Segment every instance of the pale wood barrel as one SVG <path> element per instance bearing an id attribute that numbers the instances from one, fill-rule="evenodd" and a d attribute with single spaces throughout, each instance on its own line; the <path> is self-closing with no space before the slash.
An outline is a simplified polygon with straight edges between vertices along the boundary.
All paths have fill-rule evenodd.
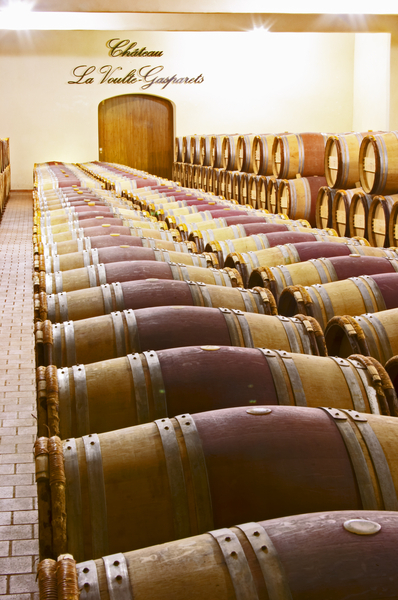
<path id="1" fill-rule="evenodd" d="M 327 186 L 321 186 L 318 192 L 316 203 L 315 212 L 315 221 L 316 227 L 323 229 L 332 228 L 332 208 L 333 200 L 335 196 L 337 190 Z"/>
<path id="2" fill-rule="evenodd" d="M 253 174 L 243 180 L 241 194 L 245 200 L 246 197 L 246 203 L 251 204 L 255 209 L 266 208 L 265 202 L 263 207 L 261 204 L 260 197 L 260 176 L 259 176 Z M 246 193 L 243 187 L 243 186 L 246 186 Z"/>
<path id="3" fill-rule="evenodd" d="M 264 134 L 256 136 L 253 141 L 253 154 L 254 158 L 253 163 L 253 172 L 258 175 L 266 176 L 270 176 L 273 174 L 272 165 L 272 147 L 274 142 L 275 136 L 274 134 Z"/>
<path id="4" fill-rule="evenodd" d="M 275 267 L 279 265 L 285 265 L 317 258 L 328 258 L 332 256 L 339 256 L 351 254 L 360 254 L 370 256 L 387 256 L 397 257 L 394 253 L 382 249 L 369 247 L 361 244 L 357 241 L 349 238 L 335 238 L 331 237 L 325 237 L 323 242 L 313 243 L 289 244 L 252 252 L 244 253 L 232 253 L 228 255 L 225 261 L 225 266 L 234 268 L 238 270 L 242 277 L 245 287 L 249 287 L 249 279 L 253 270 L 260 267 Z"/>
<path id="5" fill-rule="evenodd" d="M 211 166 L 211 134 L 206 136 L 200 136 L 200 164 L 203 166 Z"/>
<path id="6" fill-rule="evenodd" d="M 361 189 L 356 188 L 349 190 L 337 190 L 333 200 L 332 209 L 332 226 L 340 236 L 348 236 L 350 231 L 350 221 L 349 217 L 352 198 Z"/>
<path id="7" fill-rule="evenodd" d="M 315 220 L 316 206 L 317 199 L 320 188 L 325 186 L 326 182 L 324 177 L 313 176 L 315 177 L 301 177 L 289 180 L 282 180 L 279 185 L 277 192 L 277 208 L 275 212 L 285 214 L 292 219 L 305 219 L 314 227 L 316 224 Z"/>
<path id="8" fill-rule="evenodd" d="M 395 258 L 388 257 L 364 256 L 357 254 L 351 254 L 347 256 L 342 256 L 314 259 L 293 264 L 273 267 L 259 267 L 252 272 L 248 283 L 249 288 L 263 286 L 269 289 L 278 301 L 283 290 L 289 286 L 309 286 L 347 279 L 351 277 L 357 277 L 379 273 L 393 273 L 398 271 L 398 254 L 391 252 L 391 256 L 395 256 Z"/>
<path id="9" fill-rule="evenodd" d="M 386 195 L 398 193 L 398 131 L 392 131 L 384 133 L 367 135 L 362 141 L 359 156 L 359 177 L 361 186 L 367 194 L 381 194 Z"/>
<path id="10" fill-rule="evenodd" d="M 352 352 L 359 352 L 365 356 L 371 356 L 384 365 L 389 359 L 398 354 L 398 309 L 388 307 L 390 303 L 386 302 L 387 309 L 375 314 L 364 314 L 354 317 L 349 315 L 337 316 L 330 320 L 325 330 L 325 336 L 330 354 L 345 357 Z"/>
<path id="11" fill-rule="evenodd" d="M 189 160 L 191 164 L 199 165 L 201 164 L 200 159 L 200 143 L 202 136 L 200 135 L 195 135 L 191 137 L 190 142 L 189 156 Z"/>
<path id="12" fill-rule="evenodd" d="M 225 135 L 215 135 L 211 137 L 210 146 L 211 155 L 210 164 L 213 168 L 219 169 L 223 169 L 223 156 L 222 152 L 223 142 Z"/>
<path id="13" fill-rule="evenodd" d="M 273 176 L 268 178 L 267 186 L 266 201 L 266 209 L 272 214 L 277 214 L 277 202 L 278 190 L 281 183 L 283 179 L 275 179 Z"/>
<path id="14" fill-rule="evenodd" d="M 326 143 L 325 152 L 325 176 L 329 187 L 339 189 L 351 189 L 358 186 L 359 178 L 359 155 L 360 147 L 363 137 L 367 134 L 358 132 L 334 135 L 329 137 Z"/>
<path id="15" fill-rule="evenodd" d="M 190 163 L 191 138 L 194 136 L 190 135 L 187 135 L 189 136 L 183 136 L 182 139 L 182 162 L 185 163 Z"/>
<path id="16" fill-rule="evenodd" d="M 379 247 L 390 247 L 389 230 L 389 226 L 390 214 L 393 206 L 398 200 L 398 194 L 390 196 L 374 196 L 369 208 L 368 219 L 368 238 L 371 245 Z"/>
<path id="17" fill-rule="evenodd" d="M 373 196 L 369 194 L 367 194 L 363 191 L 356 191 L 353 195 L 351 201 L 349 213 L 349 223 L 350 231 L 349 235 L 352 237 L 358 236 L 368 239 L 368 215 Z"/>
<path id="18" fill-rule="evenodd" d="M 238 170 L 238 157 L 237 146 L 239 135 L 235 134 L 236 135 L 228 135 L 223 137 L 222 144 L 222 165 L 225 169 L 229 171 L 233 171 Z"/>
<path id="19" fill-rule="evenodd" d="M 318 176 L 324 176 L 324 158 L 327 135 L 322 133 L 313 133 L 290 134 L 282 135 L 275 138 L 272 149 L 272 166 L 274 176 L 279 179 L 292 179 L 298 174 L 303 177 Z"/>
<path id="20" fill-rule="evenodd" d="M 238 170 L 242 172 L 249 173 L 253 173 L 254 171 L 253 167 L 254 159 L 254 140 L 256 136 L 253 134 L 240 135 L 237 142 L 238 166 Z"/>
<path id="21" fill-rule="evenodd" d="M 217 195 L 223 195 L 221 191 L 220 178 L 221 180 L 221 174 L 224 170 L 222 168 L 218 168 L 212 167 L 212 192 Z"/>
<path id="22" fill-rule="evenodd" d="M 342 281 L 308 286 L 297 285 L 285 287 L 280 296 L 278 306 L 279 313 L 286 316 L 301 314 L 313 316 L 320 324 L 324 331 L 331 318 L 340 315 L 353 316 L 364 313 L 368 315 L 384 311 L 388 308 L 398 308 L 398 272 L 368 275 L 356 277 L 351 277 Z"/>

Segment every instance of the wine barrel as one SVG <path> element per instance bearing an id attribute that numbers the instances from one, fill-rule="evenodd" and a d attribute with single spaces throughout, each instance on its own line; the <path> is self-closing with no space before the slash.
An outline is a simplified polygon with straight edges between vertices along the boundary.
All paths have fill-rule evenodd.
<path id="1" fill-rule="evenodd" d="M 254 234 L 253 232 L 249 236 L 232 239 L 210 241 L 205 247 L 205 252 L 210 252 L 216 255 L 220 266 L 223 267 L 226 259 L 229 254 L 237 253 L 245 253 L 274 247 L 280 245 L 292 244 L 306 242 L 317 242 L 326 240 L 330 236 L 332 241 L 336 240 L 336 236 L 332 236 L 322 230 L 310 230 L 302 227 L 302 231 L 286 231 Z"/>
<path id="2" fill-rule="evenodd" d="M 224 135 L 215 135 L 211 136 L 210 145 L 211 158 L 210 159 L 210 165 L 215 169 L 224 169 L 223 164 L 223 157 L 222 150 Z"/>
<path id="3" fill-rule="evenodd" d="M 335 196 L 337 190 L 334 189 L 327 186 L 323 186 L 319 189 L 316 201 L 315 212 L 315 223 L 317 228 L 323 229 L 332 228 L 332 208 L 333 200 Z"/>
<path id="4" fill-rule="evenodd" d="M 242 184 L 241 195 L 245 201 L 245 203 L 251 204 L 255 209 L 258 208 L 258 209 L 262 208 L 260 198 L 260 176 L 258 176 L 253 174 L 242 180 L 243 182 Z M 247 186 L 245 191 L 244 186 Z"/>
<path id="5" fill-rule="evenodd" d="M 361 190 L 357 188 L 347 190 L 337 190 L 333 200 L 332 209 L 332 226 L 340 236 L 348 236 L 350 233 L 350 207 L 353 196 Z"/>
<path id="6" fill-rule="evenodd" d="M 359 244 L 357 241 L 347 238 L 345 243 L 343 238 L 335 238 L 326 236 L 323 242 L 314 243 L 310 242 L 304 242 L 297 244 L 290 244 L 277 246 L 273 248 L 245 253 L 232 253 L 227 256 L 225 260 L 225 266 L 237 269 L 241 275 L 245 287 L 248 287 L 249 279 L 253 270 L 260 267 L 272 267 L 300 262 L 307 260 L 325 257 L 349 255 L 350 254 L 360 254 L 368 256 L 389 256 L 396 258 L 395 252 L 387 251 L 387 255 L 383 249 L 373 248 Z"/>
<path id="7" fill-rule="evenodd" d="M 193 188 L 200 190 L 202 189 L 202 167 L 198 164 L 194 164 L 193 167 Z"/>
<path id="8" fill-rule="evenodd" d="M 207 166 L 207 167 L 211 166 L 211 135 L 205 136 L 200 136 L 200 155 L 199 159 L 202 166 Z"/>
<path id="9" fill-rule="evenodd" d="M 265 134 L 261 135 L 255 136 L 253 142 L 253 172 L 258 175 L 265 176 L 269 176 L 273 174 L 272 167 L 272 147 L 274 142 L 275 136 L 274 134 Z"/>
<path id="10" fill-rule="evenodd" d="M 221 183 L 220 179 L 221 177 L 221 173 L 225 171 L 221 168 L 218 168 L 212 167 L 212 192 L 217 195 L 221 194 Z"/>
<path id="11" fill-rule="evenodd" d="M 109 216 L 100 216 L 88 219 L 84 219 L 83 222 L 79 221 L 71 221 L 48 227 L 41 227 L 42 234 L 55 234 L 65 232 L 70 232 L 74 230 L 101 226 L 105 225 L 118 226 L 125 226 L 126 222 L 124 219 L 108 213 Z"/>
<path id="12" fill-rule="evenodd" d="M 224 169 L 220 169 L 219 175 L 218 178 L 218 194 L 226 198 L 227 194 L 227 185 L 228 171 Z"/>
<path id="13" fill-rule="evenodd" d="M 321 329 L 313 318 L 310 323 L 305 319 L 264 315 L 223 308 L 209 308 L 177 305 L 173 306 L 146 308 L 135 310 L 130 309 L 101 316 L 53 325 L 49 320 L 36 324 L 36 342 L 38 361 L 42 352 L 45 364 L 54 364 L 60 367 L 74 365 L 81 362 L 90 363 L 125 355 L 129 353 L 183 346 L 210 344 L 247 347 L 268 347 L 308 354 L 326 355 Z"/>
<path id="14" fill-rule="evenodd" d="M 236 269 L 224 269 L 208 268 L 205 261 L 201 266 L 191 266 L 180 263 L 162 262 L 147 260 L 136 261 L 126 261 L 95 265 L 78 269 L 52 274 L 38 273 L 37 291 L 44 291 L 48 294 L 66 292 L 93 287 L 109 283 L 150 278 L 185 280 L 190 280 L 212 284 L 236 287 L 243 287 L 242 278 Z"/>
<path id="15" fill-rule="evenodd" d="M 273 177 L 269 177 L 267 182 L 266 203 L 266 209 L 272 214 L 277 214 L 277 200 L 278 190 L 282 180 L 280 179 L 276 179 Z"/>
<path id="16" fill-rule="evenodd" d="M 361 256 L 357 254 L 315 259 L 288 265 L 273 267 L 261 267 L 253 271 L 249 280 L 249 287 L 264 287 L 269 289 L 277 301 L 285 287 L 299 285 L 306 286 L 342 280 L 352 277 L 359 277 L 363 275 L 372 275 L 378 273 L 393 273 L 398 271 L 398 255 L 394 258 L 370 256 Z"/>
<path id="17" fill-rule="evenodd" d="M 241 205 L 249 205 L 254 208 L 256 208 L 256 205 L 254 205 L 250 197 L 250 191 L 252 187 L 251 185 L 251 181 L 255 176 L 252 174 L 242 172 L 239 181 L 239 197 Z"/>
<path id="18" fill-rule="evenodd" d="M 253 173 L 254 153 L 254 148 L 253 148 L 255 136 L 252 134 L 248 134 L 239 136 L 237 142 L 237 167 L 239 171 L 247 173 Z"/>
<path id="19" fill-rule="evenodd" d="M 323 510 L 398 510 L 396 458 L 398 450 L 397 422 L 395 417 L 308 407 L 271 406 L 267 407 L 239 407 L 190 415 L 185 412 L 177 417 L 81 438 L 70 438 L 62 444 L 58 437 L 39 438 L 35 445 L 36 461 L 50 451 L 64 481 L 53 495 L 59 501 L 50 506 L 50 517 L 39 513 L 40 528 L 54 526 L 54 513 L 64 507 L 66 515 L 53 548 L 55 556 L 70 551 L 79 560 L 98 558 L 105 554 L 125 551 L 186 537 L 234 523 L 281 516 Z M 49 465 L 50 481 L 56 477 L 53 459 Z"/>
<path id="20" fill-rule="evenodd" d="M 324 165 L 325 146 L 328 135 L 321 133 L 303 133 L 299 134 L 289 134 L 278 136 L 274 140 L 272 148 L 272 166 L 274 176 L 279 179 L 294 179 L 298 173 L 301 177 L 319 176 L 324 176 L 325 172 Z"/>
<path id="21" fill-rule="evenodd" d="M 182 162 L 185 163 L 190 163 L 190 156 L 191 142 L 191 138 L 194 136 L 189 135 L 187 136 L 183 136 L 182 141 Z"/>
<path id="22" fill-rule="evenodd" d="M 371 194 L 381 194 L 386 195 L 398 193 L 398 131 L 392 131 L 384 133 L 368 135 L 363 138 L 360 148 L 359 159 L 359 177 L 361 186 L 366 193 Z"/>
<path id="23" fill-rule="evenodd" d="M 212 179 L 212 171 L 211 167 L 205 166 L 201 166 L 201 188 L 207 192 L 212 191 L 209 187 L 209 183 Z"/>
<path id="24" fill-rule="evenodd" d="M 111 234 L 130 235 L 137 236 L 137 229 L 143 230 L 145 235 L 139 237 L 146 237 L 153 236 L 152 232 L 167 230 L 166 224 L 150 227 L 150 225 L 156 225 L 151 222 L 128 221 L 128 226 L 114 226 L 106 224 L 105 226 L 90 227 L 86 229 L 82 228 L 68 232 L 59 233 L 54 235 L 51 233 L 47 235 L 43 234 L 41 236 L 42 242 L 51 244 L 69 241 L 74 241 L 80 238 L 87 237 L 108 236 Z"/>
<path id="25" fill-rule="evenodd" d="M 118 247 L 109 247 L 94 249 L 86 251 L 50 257 L 43 260 L 44 264 L 40 270 L 44 270 L 48 273 L 74 270 L 95 265 L 126 261 L 143 260 L 147 261 L 154 260 L 163 262 L 174 262 L 187 265 L 204 267 L 208 266 L 219 267 L 215 254 L 193 254 L 187 251 L 177 251 L 148 247 L 120 246 Z"/>
<path id="26" fill-rule="evenodd" d="M 200 135 L 194 135 L 190 137 L 189 159 L 190 164 L 199 165 L 201 164 L 200 159 L 200 147 L 201 149 L 200 143 L 202 136 Z"/>
<path id="27" fill-rule="evenodd" d="M 91 211 L 75 213 L 66 214 L 55 217 L 53 217 L 50 211 L 41 214 L 39 223 L 41 228 L 47 227 L 51 227 L 54 225 L 63 224 L 72 222 L 75 223 L 79 223 L 88 219 L 91 219 L 99 217 L 105 217 L 103 218 L 111 217 L 118 218 L 116 212 L 111 212 L 100 209 Z"/>
<path id="28" fill-rule="evenodd" d="M 49 600 L 49 590 L 54 590 L 53 600 L 62 600 L 63 596 L 56 590 L 69 588 L 72 599 L 86 600 L 89 591 L 91 600 L 101 600 L 102 594 L 115 597 L 115 577 L 124 582 L 124 587 L 134 589 L 134 598 L 141 600 L 155 597 L 159 600 L 179 600 L 184 598 L 184 591 L 194 585 L 197 598 L 215 598 L 214 589 L 221 600 L 273 598 L 325 598 L 339 600 L 349 597 L 370 600 L 377 598 L 393 598 L 398 582 L 393 553 L 398 540 L 398 518 L 393 511 L 380 512 L 366 511 L 341 511 L 316 513 L 242 524 L 154 547 L 150 547 L 78 564 L 68 555 L 60 557 L 57 562 L 47 559 L 38 565 L 40 600 Z M 154 563 L 162 566 L 148 574 L 148 564 Z M 361 576 L 355 568 L 354 564 L 361 564 Z M 383 568 L 375 568 L 375 561 Z"/>
<path id="29" fill-rule="evenodd" d="M 233 171 L 238 170 L 238 156 L 237 145 L 240 135 L 227 135 L 223 137 L 222 144 L 222 164 L 223 168 L 229 171 Z"/>
<path id="30" fill-rule="evenodd" d="M 354 193 L 352 197 L 349 212 L 349 235 L 352 237 L 358 236 L 368 239 L 368 216 L 369 210 L 373 197 L 362 190 Z"/>
<path id="31" fill-rule="evenodd" d="M 202 167 L 207 170 L 207 176 L 206 174 L 207 180 L 207 185 L 206 189 L 208 193 L 213 194 L 214 192 L 214 188 L 213 171 L 213 167 L 210 166 L 206 167 Z"/>
<path id="32" fill-rule="evenodd" d="M 206 230 L 197 230 L 190 233 L 189 240 L 193 241 L 198 249 L 203 252 L 206 245 L 212 242 L 230 240 L 245 237 L 255 234 L 288 231 L 304 231 L 304 227 L 299 228 L 299 224 L 287 221 L 284 223 L 266 223 L 262 218 L 255 218 L 253 222 L 246 222 L 235 225 Z"/>
<path id="33" fill-rule="evenodd" d="M 181 236 L 178 230 L 169 230 L 165 231 L 157 230 L 148 230 L 130 228 L 131 235 L 125 235 L 117 234 L 78 238 L 79 239 L 51 244 L 39 244 L 40 255 L 48 256 L 61 255 L 96 248 L 125 245 L 138 246 L 152 245 L 155 243 L 161 245 L 164 243 L 177 242 L 181 242 Z"/>
<path id="34" fill-rule="evenodd" d="M 320 324 L 324 331 L 329 321 L 335 316 L 342 315 L 349 315 L 353 316 L 364 313 L 371 314 L 391 308 L 398 308 L 398 272 L 393 273 L 368 275 L 356 277 L 351 277 L 342 281 L 337 281 L 330 283 L 307 286 L 298 285 L 286 287 L 282 292 L 279 299 L 278 308 L 279 313 L 286 316 L 292 316 L 298 313 L 313 316 Z"/>
<path id="35" fill-rule="evenodd" d="M 396 299 L 387 297 L 385 301 L 387 309 L 375 314 L 363 314 L 355 317 L 347 315 L 333 317 L 329 322 L 325 330 L 325 336 L 328 348 L 330 354 L 345 357 L 353 352 L 359 352 L 365 356 L 371 356 L 384 365 L 389 359 L 398 354 L 398 308 L 391 308 L 390 301 L 393 307 Z"/>
<path id="36" fill-rule="evenodd" d="M 59 435 L 62 439 L 115 430 L 178 414 L 186 407 L 191 412 L 201 412 L 229 407 L 267 405 L 319 406 L 325 404 L 334 408 L 357 410 L 369 413 L 398 415 L 397 397 L 385 370 L 375 359 L 369 360 L 358 355 L 346 360 L 333 357 L 320 357 L 267 349 L 256 349 L 220 346 L 195 346 L 147 352 L 90 364 L 58 369 L 53 366 L 37 368 L 37 391 L 39 400 L 38 423 L 38 436 Z M 374 371 L 379 374 L 381 381 L 374 379 Z"/>
<path id="37" fill-rule="evenodd" d="M 217 307 L 223 307 L 261 314 L 277 314 L 276 304 L 271 292 L 262 288 L 258 290 L 245 290 L 241 288 L 226 287 L 190 281 L 174 281 L 152 278 L 146 280 L 107 284 L 88 289 L 78 290 L 66 293 L 47 295 L 43 293 L 39 295 L 40 307 L 40 316 L 42 320 L 48 319 L 53 323 L 89 318 L 127 309 L 136 309 L 159 306 L 176 305 Z"/>
<path id="38" fill-rule="evenodd" d="M 184 184 L 185 187 L 192 188 L 193 186 L 193 167 L 190 163 L 186 162 L 184 166 L 184 174 L 183 178 Z M 188 161 L 189 159 L 189 153 L 187 159 Z"/>
<path id="39" fill-rule="evenodd" d="M 374 196 L 369 209 L 368 220 L 368 238 L 372 246 L 383 247 L 387 247 L 390 245 L 389 232 L 389 224 L 390 214 L 393 206 L 398 200 L 398 194 L 390 196 Z"/>
<path id="40" fill-rule="evenodd" d="M 305 219 L 314 227 L 316 224 L 315 219 L 316 203 L 320 187 L 325 187 L 326 181 L 324 177 L 313 176 L 315 177 L 301 177 L 294 179 L 281 181 L 277 191 L 277 208 L 276 212 L 288 215 L 292 219 Z"/>
<path id="41" fill-rule="evenodd" d="M 359 181 L 359 156 L 360 146 L 365 134 L 358 132 L 334 135 L 327 139 L 325 150 L 325 161 L 324 166 L 327 185 L 336 189 L 351 189 L 357 186 Z"/>
<path id="42" fill-rule="evenodd" d="M 227 200 L 236 200 L 239 202 L 239 179 L 236 187 L 235 176 L 242 174 L 238 171 L 227 171 L 226 176 L 226 181 L 225 196 Z M 236 195 L 236 191 L 237 193 L 238 195 Z"/>
<path id="43" fill-rule="evenodd" d="M 183 143 L 182 136 L 178 136 L 180 137 L 175 137 L 174 146 L 174 162 L 177 162 L 182 163 L 183 161 Z"/>
<path id="44" fill-rule="evenodd" d="M 175 228 L 176 225 L 182 224 L 197 223 L 201 221 L 205 221 L 208 222 L 218 218 L 222 218 L 227 216 L 235 216 L 242 219 L 246 213 L 242 206 L 239 210 L 238 205 L 232 205 L 234 208 L 225 207 L 201 211 L 196 212 L 189 214 L 183 214 L 171 215 L 164 218 L 170 228 Z"/>

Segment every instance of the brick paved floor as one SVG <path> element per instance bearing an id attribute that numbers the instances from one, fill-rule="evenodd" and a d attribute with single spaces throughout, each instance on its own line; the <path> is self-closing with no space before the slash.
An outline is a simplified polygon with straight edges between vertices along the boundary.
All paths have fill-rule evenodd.
<path id="1" fill-rule="evenodd" d="M 0 599 L 27 600 L 38 600 L 35 570 L 38 560 L 37 504 L 34 477 L 33 444 L 36 432 L 35 413 L 35 366 L 34 357 L 32 268 L 33 263 L 32 240 L 33 208 L 32 194 L 27 192 L 12 192 L 0 225 Z"/>

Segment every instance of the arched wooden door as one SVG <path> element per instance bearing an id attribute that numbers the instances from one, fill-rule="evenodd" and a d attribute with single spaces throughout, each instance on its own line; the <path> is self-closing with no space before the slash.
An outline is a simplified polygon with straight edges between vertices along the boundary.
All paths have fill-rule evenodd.
<path id="1" fill-rule="evenodd" d="M 99 103 L 99 160 L 107 162 L 114 162 L 127 165 L 162 177 L 171 178 L 173 155 L 174 125 L 174 107 L 171 101 L 161 97 L 144 94 L 127 94 L 109 98 Z"/>

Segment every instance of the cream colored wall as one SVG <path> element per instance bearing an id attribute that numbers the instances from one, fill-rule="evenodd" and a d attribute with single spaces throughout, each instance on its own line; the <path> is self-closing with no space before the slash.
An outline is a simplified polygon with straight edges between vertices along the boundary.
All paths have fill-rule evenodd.
<path id="1" fill-rule="evenodd" d="M 353 102 L 354 34 L 281 33 L 263 34 L 236 33 L 98 32 L 37 31 L 33 32 L 2 32 L 0 39 L 0 71 L 2 80 L 0 98 L 0 133 L 11 138 L 13 188 L 31 187 L 33 163 L 51 160 L 76 161 L 95 160 L 98 156 L 97 111 L 99 102 L 111 96 L 129 93 L 152 93 L 170 98 L 176 105 L 176 135 L 194 133 L 304 131 L 344 131 L 352 129 Z M 164 75 L 195 78 L 202 74 L 205 82 L 198 84 L 171 84 L 163 90 L 158 84 L 141 91 L 142 82 L 131 85 L 100 84 L 100 75 L 96 71 L 93 84 L 67 84 L 73 79 L 72 70 L 78 65 L 94 66 L 98 69 L 109 64 L 123 67 L 123 76 L 133 68 L 148 65 L 164 65 Z M 161 58 L 110 58 L 105 44 L 107 40 L 116 37 L 137 41 L 138 46 L 165 52 Z"/>
<path id="2" fill-rule="evenodd" d="M 353 129 L 357 131 L 375 130 L 388 130 L 390 118 L 390 61 L 391 39 L 390 34 L 361 34 L 355 34 L 354 83 L 354 100 Z"/>

